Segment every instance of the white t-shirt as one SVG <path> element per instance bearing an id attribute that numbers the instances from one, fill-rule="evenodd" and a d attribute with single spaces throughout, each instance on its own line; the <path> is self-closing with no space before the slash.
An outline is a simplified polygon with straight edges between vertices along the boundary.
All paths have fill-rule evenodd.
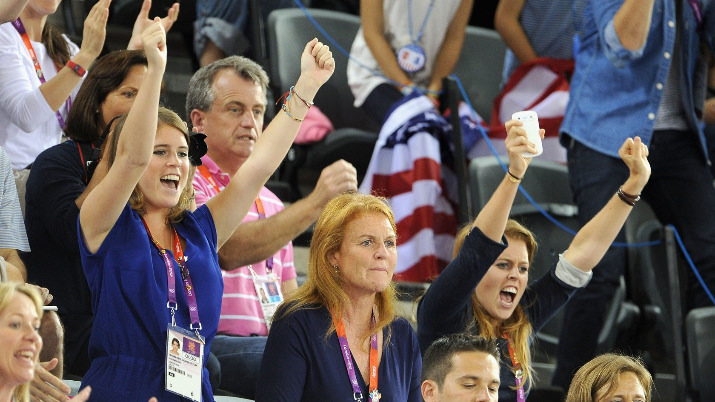
<path id="1" fill-rule="evenodd" d="M 6 151 L 14 169 L 22 169 L 32 163 L 43 150 L 60 143 L 62 136 L 62 130 L 55 113 L 47 103 L 39 88 L 41 83 L 35 71 L 31 57 L 21 37 L 12 24 L 8 22 L 0 26 L 0 144 Z M 44 45 L 38 42 L 31 42 L 40 64 L 45 80 L 48 81 L 57 74 L 57 70 Z M 80 49 L 65 36 L 64 36 L 70 47 L 70 54 L 74 56 Z M 66 101 L 59 110 L 62 117 L 66 123 L 68 110 Z M 76 86 L 70 98 L 74 99 L 80 85 Z"/>
<path id="2" fill-rule="evenodd" d="M 435 62 L 448 28 L 462 0 L 435 0 L 426 23 L 419 43 L 425 52 L 426 62 L 424 69 L 418 72 L 408 75 L 414 84 L 425 87 L 429 84 Z M 417 38 L 430 5 L 430 0 L 385 0 L 383 4 L 384 34 L 394 53 L 404 46 L 411 43 L 408 14 L 411 3 L 412 29 L 413 38 Z M 351 58 L 348 62 L 347 70 L 348 82 L 355 98 L 354 106 L 359 108 L 374 88 L 381 84 L 390 82 L 384 76 L 365 41 L 362 28 L 360 28 L 352 45 L 350 53 Z M 353 58 L 371 69 L 382 75 L 376 75 L 353 60 Z"/>

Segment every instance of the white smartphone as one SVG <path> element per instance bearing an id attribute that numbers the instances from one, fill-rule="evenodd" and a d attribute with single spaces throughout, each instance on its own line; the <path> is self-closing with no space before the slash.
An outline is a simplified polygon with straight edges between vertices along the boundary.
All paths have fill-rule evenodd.
<path id="1" fill-rule="evenodd" d="M 541 139 L 537 113 L 533 111 L 520 111 L 512 114 L 512 119 L 523 122 L 523 127 L 527 134 L 527 139 L 534 144 L 537 151 L 536 153 L 532 153 L 526 152 L 521 155 L 529 158 L 543 154 L 543 148 Z"/>

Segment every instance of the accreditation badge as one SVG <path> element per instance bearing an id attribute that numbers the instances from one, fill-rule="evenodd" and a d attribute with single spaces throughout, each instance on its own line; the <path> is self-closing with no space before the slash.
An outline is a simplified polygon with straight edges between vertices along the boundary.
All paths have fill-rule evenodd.
<path id="1" fill-rule="evenodd" d="M 420 71 L 425 67 L 426 61 L 426 55 L 424 49 L 418 45 L 413 43 L 404 46 L 399 49 L 397 53 L 397 60 L 400 67 L 407 73 L 414 73 Z"/>
<path id="2" fill-rule="evenodd" d="M 280 280 L 275 274 L 271 273 L 267 275 L 258 275 L 251 266 L 249 266 L 257 296 L 261 306 L 266 326 L 270 329 L 272 318 L 279 304 L 283 301 L 283 297 L 280 286 Z"/>
<path id="3" fill-rule="evenodd" d="M 193 333 L 176 326 L 168 325 L 167 334 L 166 370 L 165 371 L 166 390 L 196 402 L 200 402 L 202 396 L 201 381 L 203 366 L 203 351 L 204 345 Z"/>

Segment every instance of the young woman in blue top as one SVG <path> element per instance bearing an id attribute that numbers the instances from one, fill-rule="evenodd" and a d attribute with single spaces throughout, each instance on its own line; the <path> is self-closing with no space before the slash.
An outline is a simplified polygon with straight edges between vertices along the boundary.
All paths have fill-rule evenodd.
<path id="1" fill-rule="evenodd" d="M 214 400 L 205 366 L 211 341 L 217 330 L 222 291 L 222 280 L 216 251 L 235 230 L 265 182 L 283 159 L 317 90 L 333 74 L 334 61 L 328 47 L 314 39 L 306 45 L 301 58 L 301 75 L 283 108 L 256 143 L 253 154 L 238 171 L 224 191 L 194 212 L 189 211 L 193 190 L 190 184 L 194 169 L 190 164 L 189 135 L 185 125 L 174 112 L 158 107 L 161 81 L 166 64 L 166 38 L 164 30 L 157 17 L 154 25 L 141 34 L 148 63 L 144 82 L 128 114 L 117 122 L 107 154 L 109 168 L 105 177 L 84 201 L 78 219 L 82 263 L 92 295 L 92 305 L 96 315 L 90 340 L 91 367 L 83 379 L 83 385 L 91 385 L 95 400 L 144 400 L 156 395 L 161 401 L 177 401 L 200 397 L 195 394 L 182 397 L 166 390 L 165 375 L 170 364 L 167 358 L 168 324 L 196 334 L 196 339 L 205 341 L 200 389 L 202 400 Z M 236 102 L 224 106 L 225 118 L 247 121 L 264 112 Z M 201 155 L 192 154 L 192 160 Z"/>
<path id="2" fill-rule="evenodd" d="M 550 271 L 527 288 L 529 269 L 536 247 L 533 235 L 517 222 L 508 219 L 519 182 L 526 172 L 531 159 L 521 155 L 525 152 L 534 152 L 533 144 L 528 141 L 519 121 L 511 120 L 505 124 L 507 131 L 506 146 L 509 156 L 509 170 L 489 201 L 479 213 L 457 256 L 431 285 L 418 306 L 418 337 L 423 351 L 435 340 L 442 335 L 469 330 L 489 339 L 496 339 L 502 353 L 499 401 L 525 401 L 532 375 L 529 346 L 532 333 L 539 330 L 576 291 L 587 284 L 591 276 L 591 271 L 609 247 L 622 226 L 650 176 L 650 166 L 647 159 L 648 150 L 638 137 L 624 141 L 619 153 L 631 174 L 619 190 L 596 216 L 581 229 Z"/>
<path id="3" fill-rule="evenodd" d="M 395 317 L 395 293 L 392 282 L 397 256 L 396 226 L 393 214 L 385 199 L 363 194 L 350 192 L 338 196 L 326 204 L 316 224 L 310 248 L 308 277 L 306 283 L 282 304 L 276 313 L 267 341 L 260 373 L 256 401 L 284 401 L 355 400 L 376 402 L 378 394 L 382 401 L 421 401 L 420 383 L 421 359 L 416 337 L 407 320 Z"/>

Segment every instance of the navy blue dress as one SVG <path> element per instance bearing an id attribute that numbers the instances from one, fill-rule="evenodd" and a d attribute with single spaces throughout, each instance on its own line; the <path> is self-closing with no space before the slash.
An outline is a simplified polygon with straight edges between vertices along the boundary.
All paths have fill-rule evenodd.
<path id="1" fill-rule="evenodd" d="M 332 319 L 327 309 L 321 307 L 313 309 L 302 309 L 273 322 L 268 337 L 260 373 L 256 401 L 354 401 L 352 389 L 335 331 L 327 339 L 325 335 Z M 421 401 L 420 379 L 422 362 L 416 335 L 407 321 L 402 318 L 398 318 L 389 325 L 392 332 L 390 342 L 384 345 L 378 372 L 378 389 L 382 395 L 381 402 Z M 357 369 L 356 376 L 363 393 L 363 401 L 368 401 L 368 387 Z"/>
<path id="2" fill-rule="evenodd" d="M 92 386 L 91 401 L 146 401 L 153 395 L 161 401 L 182 401 L 178 395 L 165 391 L 165 366 L 167 327 L 171 319 L 167 304 L 167 275 L 164 261 L 146 233 L 139 215 L 127 205 L 97 252 L 93 255 L 88 251 L 80 233 L 80 248 L 84 272 L 90 287 L 95 318 L 91 336 L 89 353 L 92 365 L 82 381 L 82 386 Z M 216 249 L 216 232 L 213 219 L 207 207 L 203 206 L 192 213 L 187 213 L 182 222 L 176 225 L 177 233 L 187 242 L 184 251 L 196 295 L 202 328 L 201 335 L 206 338 L 202 379 L 202 395 L 204 401 L 214 401 L 206 367 L 211 341 L 217 332 L 223 286 Z M 176 275 L 178 309 L 176 313 L 176 325 L 188 330 L 190 321 L 187 303 L 180 276 Z M 175 261 L 175 272 L 179 272 Z"/>

